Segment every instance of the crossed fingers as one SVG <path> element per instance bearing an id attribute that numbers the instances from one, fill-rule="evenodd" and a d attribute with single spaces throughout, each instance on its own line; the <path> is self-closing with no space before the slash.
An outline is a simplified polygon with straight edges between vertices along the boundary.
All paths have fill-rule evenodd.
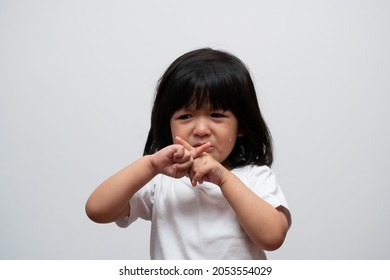
<path id="1" fill-rule="evenodd" d="M 207 151 L 207 150 L 211 145 L 211 143 L 209 142 L 205 143 L 202 145 L 196 148 L 192 146 L 187 142 L 183 139 L 177 136 L 176 137 L 175 139 L 178 144 L 180 144 L 191 153 L 192 158 L 195 159 L 202 155 L 203 153 Z"/>
<path id="2" fill-rule="evenodd" d="M 207 150 L 211 145 L 211 143 L 209 142 L 203 144 L 203 145 L 196 147 L 196 148 L 192 146 L 187 142 L 183 139 L 177 136 L 176 137 L 175 139 L 177 144 L 181 144 L 185 149 L 189 151 L 193 159 L 195 159 L 199 157 L 205 152 L 207 151 Z M 187 175 L 190 179 L 193 186 L 196 186 L 197 184 L 196 180 L 193 179 L 194 175 L 195 175 L 192 170 L 187 173 Z"/>

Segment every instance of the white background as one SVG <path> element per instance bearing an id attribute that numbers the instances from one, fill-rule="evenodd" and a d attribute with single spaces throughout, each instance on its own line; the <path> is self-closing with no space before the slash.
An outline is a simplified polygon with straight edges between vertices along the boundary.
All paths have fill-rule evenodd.
<path id="1" fill-rule="evenodd" d="M 149 223 L 141 220 L 125 230 L 112 225 L 93 224 L 85 215 L 84 206 L 89 195 L 100 182 L 141 155 L 148 130 L 154 91 L 158 78 L 175 58 L 187 51 L 206 46 L 229 51 L 241 58 L 249 67 L 256 85 L 262 110 L 274 137 L 276 161 L 273 167 L 289 203 L 293 217 L 293 224 L 283 247 L 267 255 L 272 259 L 390 259 L 390 224 L 388 199 L 390 195 L 389 103 L 390 85 L 390 2 L 377 0 L 283 1 L 169 0 L 161 1 L 77 0 L 55 1 L 0 0 L 0 259 L 147 259 L 149 255 Z"/>

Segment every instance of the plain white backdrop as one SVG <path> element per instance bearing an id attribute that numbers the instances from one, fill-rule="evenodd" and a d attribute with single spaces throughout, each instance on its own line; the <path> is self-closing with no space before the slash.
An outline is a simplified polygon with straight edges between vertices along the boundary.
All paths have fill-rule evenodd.
<path id="1" fill-rule="evenodd" d="M 161 74 L 174 59 L 185 52 L 200 47 L 211 47 L 231 52 L 247 63 L 255 82 L 262 110 L 274 137 L 276 161 L 273 166 L 291 208 L 293 224 L 283 247 L 267 255 L 271 259 L 390 259 L 390 220 L 389 216 L 390 178 L 389 122 L 390 118 L 390 2 L 384 0 L 262 1 L 193 0 L 189 1 L 74 0 L 54 1 L 0 0 L 0 259 L 149 259 L 149 223 L 141 220 L 125 230 L 111 224 L 101 225 L 91 222 L 84 213 L 84 205 L 89 195 L 100 182 L 141 155 L 148 130 L 155 86 Z"/>

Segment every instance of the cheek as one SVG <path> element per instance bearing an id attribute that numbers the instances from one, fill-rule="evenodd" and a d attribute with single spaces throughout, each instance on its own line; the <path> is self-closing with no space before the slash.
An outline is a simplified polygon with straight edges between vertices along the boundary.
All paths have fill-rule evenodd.
<path id="1" fill-rule="evenodd" d="M 173 142 L 175 142 L 174 140 L 176 136 L 178 136 L 184 139 L 187 139 L 187 133 L 185 127 L 178 125 L 173 122 L 170 123 L 171 136 L 173 140 Z"/>
<path id="2" fill-rule="evenodd" d="M 232 150 L 235 145 L 237 137 L 236 139 L 236 135 L 235 135 L 231 137 L 230 137 L 228 141 L 228 146 L 230 146 L 231 150 Z"/>
<path id="3" fill-rule="evenodd" d="M 234 147 L 237 140 L 238 134 L 237 130 L 233 130 L 235 131 L 230 131 L 232 132 L 228 134 L 226 138 L 227 140 L 226 139 L 226 144 L 231 147 L 232 150 L 233 148 Z"/>
<path id="4" fill-rule="evenodd" d="M 235 145 L 237 138 L 237 133 L 235 131 L 231 131 L 233 132 L 227 133 L 222 137 L 223 141 L 222 143 L 225 148 L 226 149 L 228 149 L 232 150 Z"/>
<path id="5" fill-rule="evenodd" d="M 173 143 L 176 135 L 175 128 L 172 124 L 172 121 L 170 124 L 170 128 L 172 141 Z"/>
<path id="6" fill-rule="evenodd" d="M 177 131 L 176 133 L 177 128 L 175 127 L 177 127 L 173 121 L 171 119 L 170 124 L 170 128 L 173 139 L 175 135 L 176 137 Z"/>

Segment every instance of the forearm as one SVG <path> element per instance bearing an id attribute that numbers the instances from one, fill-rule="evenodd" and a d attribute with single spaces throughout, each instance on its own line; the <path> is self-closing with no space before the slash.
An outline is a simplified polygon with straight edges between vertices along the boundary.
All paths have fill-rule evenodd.
<path id="1" fill-rule="evenodd" d="M 86 204 L 86 212 L 90 219 L 99 223 L 106 223 L 111 222 L 128 213 L 129 201 L 133 195 L 156 175 L 156 172 L 151 164 L 150 156 L 144 156 L 110 177 L 98 186 L 89 198 Z"/>
<path id="2" fill-rule="evenodd" d="M 241 180 L 229 171 L 220 187 L 223 194 L 235 212 L 239 220 L 242 227 L 251 239 L 265 250 L 275 250 L 281 246 L 285 238 L 288 228 L 288 224 L 287 219 L 283 213 L 274 208 L 274 207 L 258 196 L 244 184 L 243 184 Z"/>

